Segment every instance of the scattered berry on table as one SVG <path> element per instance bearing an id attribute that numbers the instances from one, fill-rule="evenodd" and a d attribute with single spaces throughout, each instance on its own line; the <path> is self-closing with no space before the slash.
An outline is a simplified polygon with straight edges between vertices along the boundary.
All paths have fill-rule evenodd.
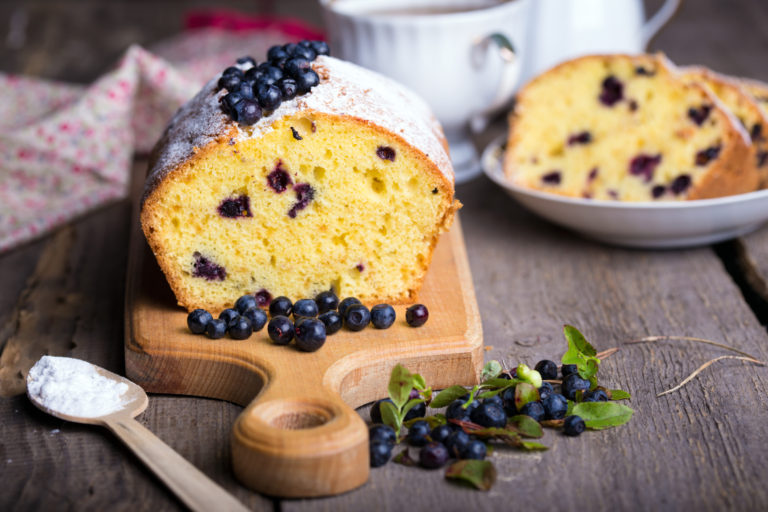
<path id="1" fill-rule="evenodd" d="M 385 465 L 391 457 L 392 447 L 391 445 L 378 441 L 371 441 L 369 446 L 370 454 L 370 467 L 379 467 Z"/>
<path id="2" fill-rule="evenodd" d="M 251 323 L 254 332 L 260 331 L 266 324 L 268 320 L 268 316 L 263 310 L 258 307 L 254 306 L 246 310 L 242 313 L 242 316 L 248 319 Z"/>
<path id="3" fill-rule="evenodd" d="M 387 398 L 376 401 L 371 408 L 370 413 L 370 418 L 373 423 L 382 423 L 382 419 L 380 407 L 381 403 L 386 402 L 393 403 L 391 399 Z"/>
<path id="4" fill-rule="evenodd" d="M 367 327 L 371 320 L 371 316 L 368 308 L 361 304 L 353 304 L 347 308 L 344 317 L 346 328 L 352 331 L 359 331 Z"/>
<path id="5" fill-rule="evenodd" d="M 482 460 L 486 457 L 487 451 L 486 444 L 479 440 L 471 440 L 465 447 L 460 456 L 461 459 L 465 459 Z"/>
<path id="6" fill-rule="evenodd" d="M 542 379 L 547 380 L 553 380 L 557 379 L 558 375 L 558 369 L 557 365 L 554 361 L 548 360 L 541 360 L 536 364 L 535 369 L 537 371 L 541 374 Z"/>
<path id="7" fill-rule="evenodd" d="M 410 327 L 419 327 L 423 325 L 427 322 L 429 315 L 428 309 L 422 304 L 416 304 L 406 309 L 406 321 Z"/>
<path id="8" fill-rule="evenodd" d="M 326 334 L 330 335 L 334 334 L 340 330 L 343 325 L 343 322 L 340 314 L 336 311 L 328 311 L 319 315 L 318 319 L 323 322 L 326 328 Z"/>
<path id="9" fill-rule="evenodd" d="M 329 311 L 336 310 L 339 304 L 339 300 L 335 293 L 331 290 L 322 292 L 316 296 L 315 301 L 318 307 L 319 315 Z"/>
<path id="10" fill-rule="evenodd" d="M 508 416 L 513 416 L 518 414 L 516 407 L 514 398 L 515 392 L 515 388 L 511 387 L 504 390 L 501 394 L 502 399 L 504 406 L 505 411 Z"/>
<path id="11" fill-rule="evenodd" d="M 348 307 L 355 304 L 361 304 L 358 298 L 353 297 L 349 297 L 344 299 L 339 303 L 338 307 L 338 311 L 343 318 Z"/>
<path id="12" fill-rule="evenodd" d="M 451 457 L 459 458 L 460 455 L 471 440 L 470 436 L 462 430 L 455 431 L 445 440 L 445 445 Z"/>
<path id="13" fill-rule="evenodd" d="M 232 339 L 241 340 L 247 339 L 252 334 L 253 330 L 250 320 L 243 316 L 238 316 L 229 323 L 227 327 L 229 334 Z"/>
<path id="14" fill-rule="evenodd" d="M 227 308 L 220 313 L 219 318 L 223 320 L 228 324 L 234 319 L 241 315 L 236 310 L 231 308 Z"/>
<path id="15" fill-rule="evenodd" d="M 325 325 L 319 320 L 312 318 L 303 318 L 302 322 L 297 324 L 295 328 L 296 345 L 300 350 L 308 352 L 313 352 L 322 347 L 326 339 L 326 334 Z"/>
<path id="16" fill-rule="evenodd" d="M 583 396 L 583 401 L 587 402 L 608 401 L 609 399 L 607 393 L 601 389 L 597 389 L 593 391 L 586 391 Z"/>
<path id="17" fill-rule="evenodd" d="M 406 415 L 404 419 L 407 421 L 413 419 L 423 417 L 426 415 L 426 404 L 422 402 L 423 403 L 418 403 L 411 408 Z"/>
<path id="18" fill-rule="evenodd" d="M 497 427 L 498 428 L 504 428 L 506 425 L 507 417 L 502 407 L 496 404 L 488 403 L 484 403 L 472 409 L 470 416 L 471 421 L 487 428 Z"/>
<path id="19" fill-rule="evenodd" d="M 454 431 L 454 430 L 450 425 L 444 424 L 435 427 L 430 433 L 430 437 L 433 441 L 437 442 L 444 443 L 447 439 Z"/>
<path id="20" fill-rule="evenodd" d="M 582 378 L 577 374 L 572 374 L 564 378 L 562 386 L 562 393 L 568 400 L 573 400 L 577 391 L 587 391 L 590 387 L 590 382 L 587 380 Z"/>
<path id="21" fill-rule="evenodd" d="M 269 312 L 272 317 L 279 316 L 288 316 L 291 314 L 293 305 L 291 301 L 288 297 L 280 296 L 275 298 L 270 302 L 269 307 Z"/>
<path id="22" fill-rule="evenodd" d="M 450 458 L 448 450 L 443 444 L 436 442 L 432 442 L 422 448 L 419 455 L 419 462 L 422 467 L 429 469 L 437 469 L 444 466 Z"/>
<path id="23" fill-rule="evenodd" d="M 552 393 L 541 401 L 545 411 L 545 419 L 555 420 L 564 418 L 566 414 L 568 406 L 567 400 L 563 395 L 556 393 Z"/>
<path id="24" fill-rule="evenodd" d="M 540 400 L 542 400 L 554 392 L 553 388 L 551 384 L 547 382 L 545 382 L 538 388 Z"/>
<path id="25" fill-rule="evenodd" d="M 572 415 L 565 418 L 563 426 L 563 434 L 570 436 L 578 436 L 584 431 L 586 427 L 584 422 L 582 418 L 576 415 Z"/>
<path id="26" fill-rule="evenodd" d="M 415 446 L 424 446 L 429 442 L 428 437 L 430 431 L 429 422 L 420 419 L 412 424 L 408 431 L 407 438 L 408 444 Z"/>
<path id="27" fill-rule="evenodd" d="M 503 401 L 500 395 L 498 394 L 487 398 L 483 399 L 482 403 L 485 404 L 494 404 L 502 408 L 503 408 Z"/>
<path id="28" fill-rule="evenodd" d="M 563 379 L 569 375 L 576 374 L 577 374 L 578 370 L 578 369 L 577 365 L 573 364 L 563 364 L 561 368 L 561 372 Z"/>
<path id="29" fill-rule="evenodd" d="M 542 421 L 545 417 L 545 410 L 541 402 L 536 401 L 524 404 L 520 410 L 520 414 L 528 416 L 532 418 L 538 422 Z"/>
<path id="30" fill-rule="evenodd" d="M 316 302 L 312 299 L 300 299 L 293 304 L 292 312 L 295 319 L 296 318 L 300 317 L 313 318 L 318 315 L 318 306 Z"/>
<path id="31" fill-rule="evenodd" d="M 388 329 L 395 321 L 396 317 L 396 313 L 393 307 L 388 304 L 379 304 L 372 307 L 370 311 L 371 321 L 375 328 L 380 329 Z"/>
<path id="32" fill-rule="evenodd" d="M 457 399 L 452 402 L 445 411 L 446 418 L 464 421 L 470 421 L 470 415 L 472 410 L 478 407 L 480 403 L 474 400 L 466 409 L 462 406 L 466 403 L 466 399 Z"/>
<path id="33" fill-rule="evenodd" d="M 278 345 L 286 345 L 290 343 L 294 337 L 294 327 L 290 319 L 282 315 L 277 315 L 272 318 L 269 323 L 267 328 L 270 339 Z"/>
<path id="34" fill-rule="evenodd" d="M 530 369 L 526 364 L 520 363 L 517 368 L 517 374 L 518 378 L 524 381 L 529 383 L 538 389 L 542 384 L 542 378 L 539 372 L 535 370 Z"/>
<path id="35" fill-rule="evenodd" d="M 381 424 L 375 424 L 369 427 L 369 437 L 371 442 L 377 441 L 386 443 L 391 446 L 397 445 L 397 436 L 393 429 L 389 426 Z"/>
<path id="36" fill-rule="evenodd" d="M 227 322 L 222 319 L 213 319 L 207 323 L 206 328 L 206 334 L 209 338 L 214 339 L 218 339 L 223 338 L 226 333 L 227 327 Z"/>
<path id="37" fill-rule="evenodd" d="M 252 308 L 257 306 L 256 300 L 253 295 L 244 295 L 236 300 L 234 309 L 238 311 L 241 314 L 248 309 Z"/>
<path id="38" fill-rule="evenodd" d="M 206 332 L 206 326 L 213 318 L 211 314 L 207 311 L 202 309 L 197 309 L 188 314 L 187 320 L 187 325 L 191 332 L 195 334 L 201 334 Z"/>

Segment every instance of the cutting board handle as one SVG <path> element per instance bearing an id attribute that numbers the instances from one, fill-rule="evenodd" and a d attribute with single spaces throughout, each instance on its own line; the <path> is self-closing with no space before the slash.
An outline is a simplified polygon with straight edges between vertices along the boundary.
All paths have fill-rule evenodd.
<path id="1" fill-rule="evenodd" d="M 293 386 L 272 374 L 259 395 L 238 418 L 233 428 L 232 451 L 234 472 L 243 483 L 263 493 L 285 497 L 309 497 L 330 495 L 348 491 L 364 484 L 369 476 L 369 455 L 367 427 L 356 411 L 343 402 L 337 391 L 317 383 L 312 393 L 307 394 L 306 387 Z"/>

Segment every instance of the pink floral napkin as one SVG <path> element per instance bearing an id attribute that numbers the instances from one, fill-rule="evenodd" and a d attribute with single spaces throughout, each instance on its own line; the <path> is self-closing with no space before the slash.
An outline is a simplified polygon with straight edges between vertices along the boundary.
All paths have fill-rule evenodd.
<path id="1" fill-rule="evenodd" d="M 130 47 L 114 68 L 88 87 L 9 75 L 0 73 L 0 232 L 0 253 L 41 235 L 89 210 L 126 195 L 133 154 L 148 152 L 159 137 L 167 122 L 182 103 L 194 95 L 207 80 L 242 56 L 252 55 L 261 61 L 269 46 L 303 38 L 317 38 L 317 32 L 310 29 L 303 30 L 295 21 L 269 21 L 247 31 L 233 31 L 209 28 L 190 31 L 156 46 L 150 52 L 138 46 Z"/>

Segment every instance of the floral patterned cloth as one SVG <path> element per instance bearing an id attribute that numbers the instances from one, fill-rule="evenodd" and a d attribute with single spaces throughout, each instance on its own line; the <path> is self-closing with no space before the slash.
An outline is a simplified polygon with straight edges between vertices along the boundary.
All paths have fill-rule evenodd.
<path id="1" fill-rule="evenodd" d="M 131 46 L 113 69 L 88 87 L 9 75 L 0 73 L 0 215 L 0 253 L 39 236 L 85 212 L 127 195 L 133 152 L 145 153 L 149 151 L 169 119 L 182 103 L 193 96 L 205 81 L 243 55 L 264 56 L 270 45 L 298 39 L 295 22 L 283 28 L 279 23 L 271 23 L 267 28 L 254 32 L 236 32 L 213 29 L 199 29 L 185 33 L 154 47 L 152 53 L 138 46 Z M 304 37 L 316 36 L 316 32 L 308 31 Z"/>

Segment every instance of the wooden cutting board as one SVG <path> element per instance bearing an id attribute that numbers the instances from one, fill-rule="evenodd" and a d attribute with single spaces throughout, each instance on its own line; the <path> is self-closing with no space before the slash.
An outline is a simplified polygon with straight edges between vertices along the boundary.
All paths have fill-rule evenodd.
<path id="1" fill-rule="evenodd" d="M 134 229 L 128 270 L 125 353 L 127 376 L 149 392 L 191 395 L 227 400 L 247 407 L 233 426 L 231 449 L 235 475 L 245 484 L 259 492 L 283 497 L 304 497 L 337 494 L 365 484 L 369 475 L 368 427 L 353 408 L 386 396 L 391 369 L 397 362 L 422 375 L 435 390 L 455 384 L 471 385 L 477 382 L 483 361 L 482 329 L 461 229 L 457 219 L 451 231 L 441 237 L 418 300 L 429 308 L 430 320 L 420 328 L 410 328 L 404 321 L 405 306 L 396 306 L 397 320 L 389 330 L 366 329 L 356 333 L 343 330 L 330 337 L 319 351 L 305 354 L 290 346 L 276 346 L 270 342 L 265 329 L 240 342 L 227 338 L 215 340 L 188 332 L 185 312 L 178 305 L 138 228 Z"/>

